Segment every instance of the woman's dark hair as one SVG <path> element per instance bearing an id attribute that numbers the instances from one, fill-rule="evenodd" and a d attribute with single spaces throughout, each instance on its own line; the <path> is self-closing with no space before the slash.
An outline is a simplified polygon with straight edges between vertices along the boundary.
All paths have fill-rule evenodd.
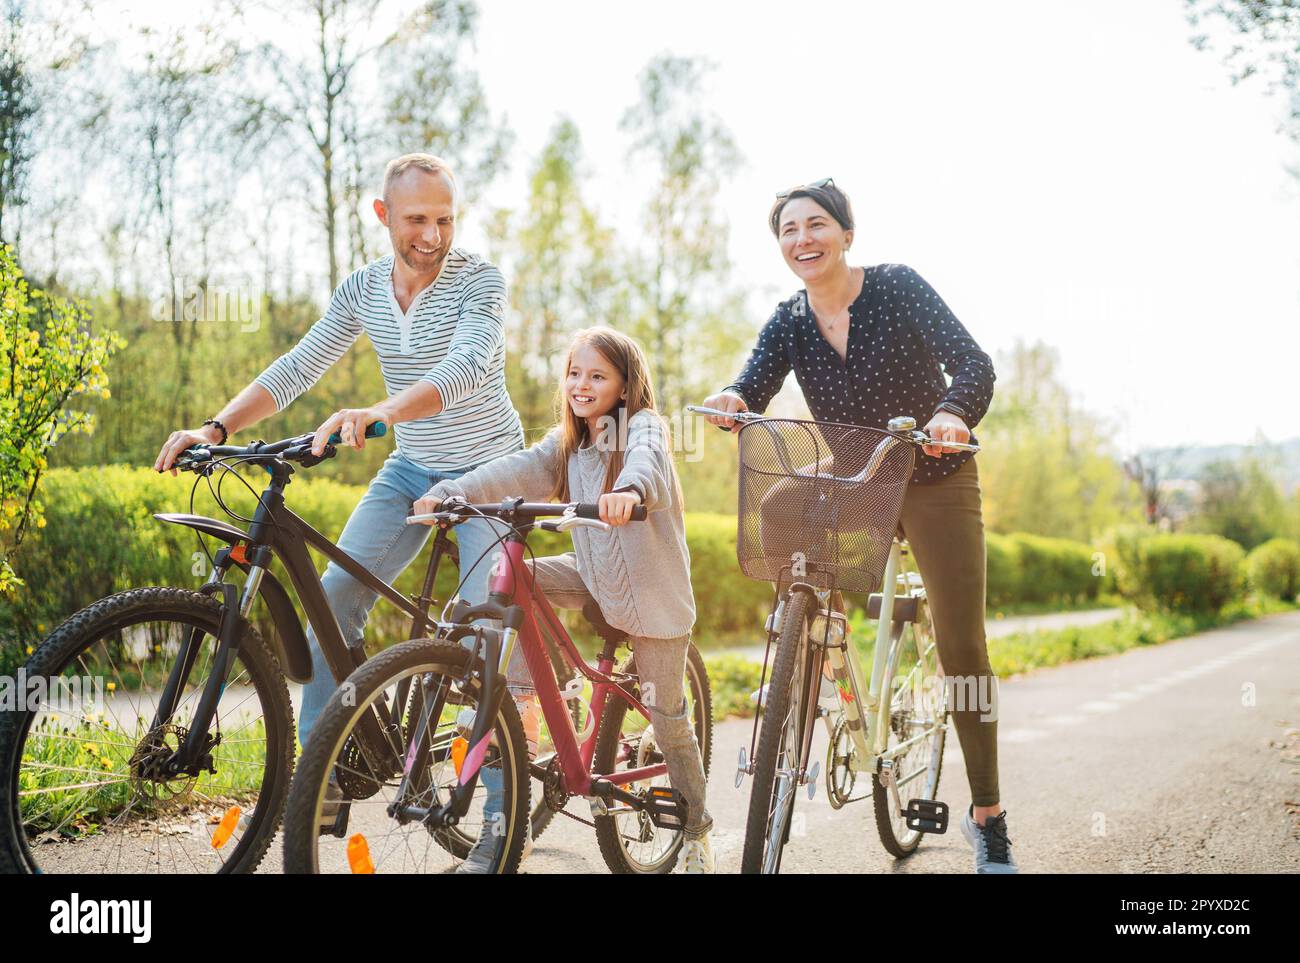
<path id="1" fill-rule="evenodd" d="M 827 211 L 846 232 L 854 229 L 854 219 L 850 202 L 846 194 L 831 182 L 822 186 L 804 186 L 793 189 L 778 196 L 772 207 L 769 217 L 769 225 L 773 235 L 779 237 L 780 216 L 786 204 L 797 198 L 804 197 L 810 198 Z"/>

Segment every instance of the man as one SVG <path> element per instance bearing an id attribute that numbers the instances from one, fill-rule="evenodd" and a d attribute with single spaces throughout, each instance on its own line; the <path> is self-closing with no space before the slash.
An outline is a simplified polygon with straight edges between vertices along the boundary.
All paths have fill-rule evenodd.
<path id="1" fill-rule="evenodd" d="M 280 357 L 201 428 L 172 432 L 153 466 L 160 472 L 171 469 L 178 454 L 194 444 L 215 444 L 281 410 L 314 385 L 364 331 L 377 353 L 389 397 L 366 406 L 339 410 L 319 426 L 312 449 L 319 455 L 331 433 L 338 431 L 344 444 L 363 449 L 365 426 L 380 420 L 394 428 L 397 444 L 348 520 L 337 545 L 390 584 L 416 558 L 432 530 L 404 524 L 413 504 L 435 484 L 523 447 L 523 428 L 505 387 L 504 317 L 507 287 L 499 270 L 481 257 L 453 247 L 457 185 L 449 165 L 431 154 L 408 154 L 391 161 L 384 172 L 383 197 L 374 201 L 375 214 L 388 230 L 394 252 L 354 272 L 335 289 L 326 313 L 289 352 Z M 378 596 L 331 562 L 322 577 L 325 594 L 349 645 L 362 646 L 364 625 Z M 303 691 L 298 733 L 303 746 L 336 685 L 313 631 L 308 632 L 315 674 Z M 457 526 L 462 576 L 495 543 L 497 534 L 486 520 Z M 472 603 L 486 601 L 491 557 L 476 565 L 465 580 L 461 595 Z M 325 815 L 329 822 L 342 794 L 331 784 Z"/>

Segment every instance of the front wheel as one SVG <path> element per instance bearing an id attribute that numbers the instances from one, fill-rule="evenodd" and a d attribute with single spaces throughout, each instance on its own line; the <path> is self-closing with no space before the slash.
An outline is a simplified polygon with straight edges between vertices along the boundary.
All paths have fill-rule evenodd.
<path id="1" fill-rule="evenodd" d="M 644 812 L 626 811 L 595 818 L 596 833 L 602 855 L 611 872 L 618 874 L 666 874 L 672 871 L 678 860 L 683 841 L 683 832 L 656 827 Z M 593 766 L 593 775 L 610 775 L 620 768 L 633 769 L 662 763 L 665 759 L 654 742 L 653 726 L 638 712 L 631 712 L 627 702 L 616 695 L 608 698 L 602 716 Z M 712 747 L 712 719 L 711 688 L 702 657 L 693 642 L 688 645 L 683 692 L 705 774 L 709 772 Z M 636 793 L 643 792 L 651 786 L 667 786 L 670 780 L 664 775 L 643 783 L 630 784 L 623 788 Z M 636 675 L 634 654 L 622 671 Z"/>
<path id="2" fill-rule="evenodd" d="M 495 874 L 517 872 L 529 826 L 529 778 L 524 731 L 512 699 L 503 696 L 490 729 L 490 740 L 467 812 L 456 824 L 432 829 L 422 817 L 448 802 L 469 752 L 467 737 L 483 698 L 478 657 L 458 644 L 422 639 L 400 643 L 364 663 L 350 675 L 325 708 L 299 761 L 285 812 L 284 865 L 289 873 L 439 873 L 455 871 Z M 371 741 L 380 718 L 385 719 L 378 747 Z"/>
<path id="3" fill-rule="evenodd" d="M 783 850 L 790 837 L 795 796 L 799 788 L 799 758 L 802 747 L 808 699 L 806 676 L 809 658 L 808 629 L 813 607 L 813 596 L 800 590 L 787 598 L 781 636 L 763 709 L 764 714 L 754 766 L 753 782 L 740 872 L 774 874 L 779 871 Z"/>
<path id="4" fill-rule="evenodd" d="M 0 715 L 0 873 L 249 873 L 259 864 L 278 826 L 293 764 L 293 726 L 290 699 L 278 661 L 252 625 L 246 625 L 207 732 L 208 747 L 201 765 L 180 773 L 169 770 L 166 763 L 187 740 L 199 698 L 213 672 L 223 606 L 211 596 L 178 588 L 145 586 L 97 601 L 60 624 L 32 655 L 25 668 L 28 680 L 41 680 L 47 692 L 45 702 Z M 173 674 L 179 682 L 172 712 L 160 712 L 163 692 Z"/>

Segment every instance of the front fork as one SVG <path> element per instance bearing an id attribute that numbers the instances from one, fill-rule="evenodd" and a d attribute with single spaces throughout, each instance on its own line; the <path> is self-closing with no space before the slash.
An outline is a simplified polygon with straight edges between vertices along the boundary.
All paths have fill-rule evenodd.
<path id="1" fill-rule="evenodd" d="M 270 550 L 264 546 L 255 550 L 241 595 L 238 587 L 224 581 L 228 566 L 229 547 L 219 552 L 210 578 L 199 590 L 205 594 L 221 593 L 223 604 L 216 651 L 209 676 L 205 683 L 183 744 L 163 765 L 163 772 L 157 774 L 165 778 L 183 774 L 197 776 L 202 769 L 215 773 L 210 750 L 220 742 L 220 735 L 210 737 L 209 729 L 225 687 L 228 674 L 238 653 L 238 645 L 269 560 Z M 154 732 L 171 721 L 186 683 L 199 655 L 203 631 L 192 626 L 181 644 L 161 695 L 150 732 Z"/>

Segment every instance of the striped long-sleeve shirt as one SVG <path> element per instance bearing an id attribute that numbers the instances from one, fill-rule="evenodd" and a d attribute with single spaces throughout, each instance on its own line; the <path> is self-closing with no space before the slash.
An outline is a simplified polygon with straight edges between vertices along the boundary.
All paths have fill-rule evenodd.
<path id="1" fill-rule="evenodd" d="M 423 381 L 438 387 L 444 406 L 438 415 L 397 424 L 395 431 L 398 449 L 405 457 L 430 469 L 448 471 L 467 469 L 523 447 L 522 425 L 507 391 L 505 378 L 504 316 L 508 291 L 500 271 L 481 257 L 455 248 L 449 251 L 438 279 L 417 295 L 405 313 L 397 304 L 392 284 L 393 255 L 383 257 L 354 272 L 336 288 L 326 312 L 291 350 L 276 360 L 254 380 L 272 395 L 279 411 L 313 386 L 364 331 L 374 346 L 389 396 Z"/>

